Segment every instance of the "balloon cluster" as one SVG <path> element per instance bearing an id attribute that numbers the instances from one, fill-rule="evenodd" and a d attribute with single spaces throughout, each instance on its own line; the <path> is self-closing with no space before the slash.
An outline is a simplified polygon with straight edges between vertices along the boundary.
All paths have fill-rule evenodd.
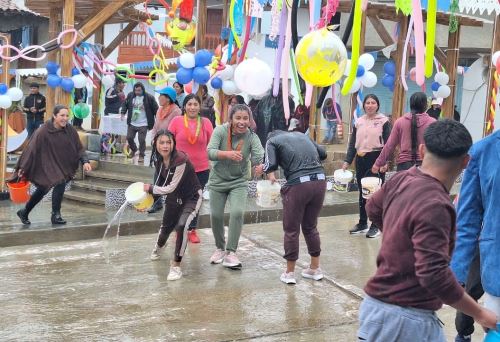
<path id="1" fill-rule="evenodd" d="M 373 67 L 375 63 L 375 59 L 373 55 L 369 53 L 365 53 L 359 57 L 358 66 L 356 73 L 356 78 L 353 83 L 349 91 L 350 94 L 357 92 L 363 86 L 369 88 L 374 87 L 377 83 L 378 78 L 374 72 L 370 71 Z M 352 61 L 348 60 L 344 75 L 347 76 L 349 75 L 351 67 L 351 62 Z"/>
<path id="2" fill-rule="evenodd" d="M 179 67 L 176 73 L 176 78 L 179 83 L 185 85 L 193 81 L 198 84 L 206 84 L 210 79 L 210 72 L 207 68 L 208 65 L 211 64 L 213 56 L 211 52 L 207 50 L 199 50 L 195 54 L 189 53 L 185 53 L 180 56 L 177 63 Z"/>
<path id="3" fill-rule="evenodd" d="M 47 85 L 52 88 L 56 88 L 60 86 L 64 91 L 70 93 L 75 88 L 79 89 L 85 87 L 87 82 L 87 78 L 82 74 L 80 72 L 77 68 L 73 68 L 72 73 L 72 77 L 60 77 L 59 72 L 60 67 L 56 62 L 50 61 L 45 65 L 48 73 L 47 80 Z"/>
<path id="4" fill-rule="evenodd" d="M 23 93 L 21 89 L 16 87 L 10 88 L 8 88 L 6 84 L 0 83 L 0 108 L 7 109 L 11 107 L 12 103 L 12 102 L 19 101 L 23 98 Z"/>
<path id="5" fill-rule="evenodd" d="M 242 91 L 252 96 L 256 96 L 258 97 L 263 96 L 268 92 L 272 85 L 273 81 L 273 73 L 268 64 L 263 61 L 256 58 L 250 58 L 252 59 L 247 59 L 239 64 L 234 71 L 234 80 L 237 87 Z"/>
<path id="6" fill-rule="evenodd" d="M 451 90 L 449 86 L 448 87 L 449 77 L 445 72 L 437 72 L 434 77 L 434 81 L 431 86 L 433 92 L 433 96 L 436 98 L 446 98 L 451 95 Z"/>
<path id="7" fill-rule="evenodd" d="M 396 70 L 396 66 L 393 60 L 384 63 L 384 70 L 385 74 L 383 78 L 382 77 L 382 82 L 383 86 L 387 87 L 392 93 L 394 90 L 395 78 Z"/>

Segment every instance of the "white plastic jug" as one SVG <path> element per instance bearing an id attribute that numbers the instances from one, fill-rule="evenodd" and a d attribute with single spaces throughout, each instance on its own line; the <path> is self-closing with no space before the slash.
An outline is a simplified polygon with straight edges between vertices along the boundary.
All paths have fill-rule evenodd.
<path id="1" fill-rule="evenodd" d="M 265 207 L 272 207 L 276 206 L 279 201 L 280 197 L 280 191 L 281 187 L 279 183 L 275 182 L 273 185 L 270 180 L 259 180 L 256 185 L 257 191 L 257 195 L 256 202 L 258 206 Z"/>
<path id="2" fill-rule="evenodd" d="M 353 174 L 352 172 L 348 170 L 339 169 L 335 171 L 333 176 L 334 180 L 333 190 L 339 192 L 348 192 L 348 185 L 351 181 L 353 178 Z"/>
<path id="3" fill-rule="evenodd" d="M 380 189 L 382 185 L 382 181 L 380 178 L 376 177 L 366 177 L 361 179 L 362 193 L 362 197 L 366 199 L 370 198 L 372 194 L 373 194 Z"/>

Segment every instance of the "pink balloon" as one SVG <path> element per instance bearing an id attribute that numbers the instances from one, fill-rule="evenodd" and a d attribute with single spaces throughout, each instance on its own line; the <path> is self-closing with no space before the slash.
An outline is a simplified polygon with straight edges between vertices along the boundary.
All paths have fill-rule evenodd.
<path id="1" fill-rule="evenodd" d="M 409 76 L 412 81 L 416 81 L 416 68 L 414 67 L 415 68 L 411 68 L 410 71 Z"/>
<path id="2" fill-rule="evenodd" d="M 415 51 L 416 65 L 416 82 L 420 87 L 425 81 L 425 68 L 424 55 L 425 51 L 424 38 L 424 33 L 422 13 L 421 5 L 420 0 L 412 0 L 412 8 L 413 6 L 412 16 L 414 20 L 414 30 L 416 47 Z"/>

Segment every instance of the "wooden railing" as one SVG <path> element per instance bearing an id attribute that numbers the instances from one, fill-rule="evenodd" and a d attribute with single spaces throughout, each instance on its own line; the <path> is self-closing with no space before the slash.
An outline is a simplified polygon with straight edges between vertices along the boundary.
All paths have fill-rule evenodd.
<path id="1" fill-rule="evenodd" d="M 151 60 L 153 59 L 153 55 L 148 47 L 148 41 L 146 33 L 141 31 L 134 31 L 129 34 L 122 42 L 119 47 L 118 59 L 118 63 L 122 64 L 139 62 Z M 221 39 L 219 35 L 206 35 L 202 39 L 201 48 L 205 48 L 213 51 L 221 42 Z M 179 56 L 179 53 L 167 47 L 163 47 L 165 58 L 174 58 Z M 189 51 L 194 52 L 194 45 L 185 48 Z M 153 50 L 157 49 L 157 43 L 153 43 Z M 161 35 L 166 36 L 166 32 L 160 32 Z"/>

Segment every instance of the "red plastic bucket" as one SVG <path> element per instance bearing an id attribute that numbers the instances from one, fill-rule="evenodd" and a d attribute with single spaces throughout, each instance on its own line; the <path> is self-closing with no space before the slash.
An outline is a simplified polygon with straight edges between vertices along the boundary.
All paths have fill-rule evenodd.
<path id="1" fill-rule="evenodd" d="M 30 186 L 30 182 L 28 181 L 22 181 L 18 182 L 12 183 L 7 183 L 8 189 L 9 187 L 10 198 L 12 202 L 20 204 L 25 203 L 30 199 L 29 190 Z"/>

